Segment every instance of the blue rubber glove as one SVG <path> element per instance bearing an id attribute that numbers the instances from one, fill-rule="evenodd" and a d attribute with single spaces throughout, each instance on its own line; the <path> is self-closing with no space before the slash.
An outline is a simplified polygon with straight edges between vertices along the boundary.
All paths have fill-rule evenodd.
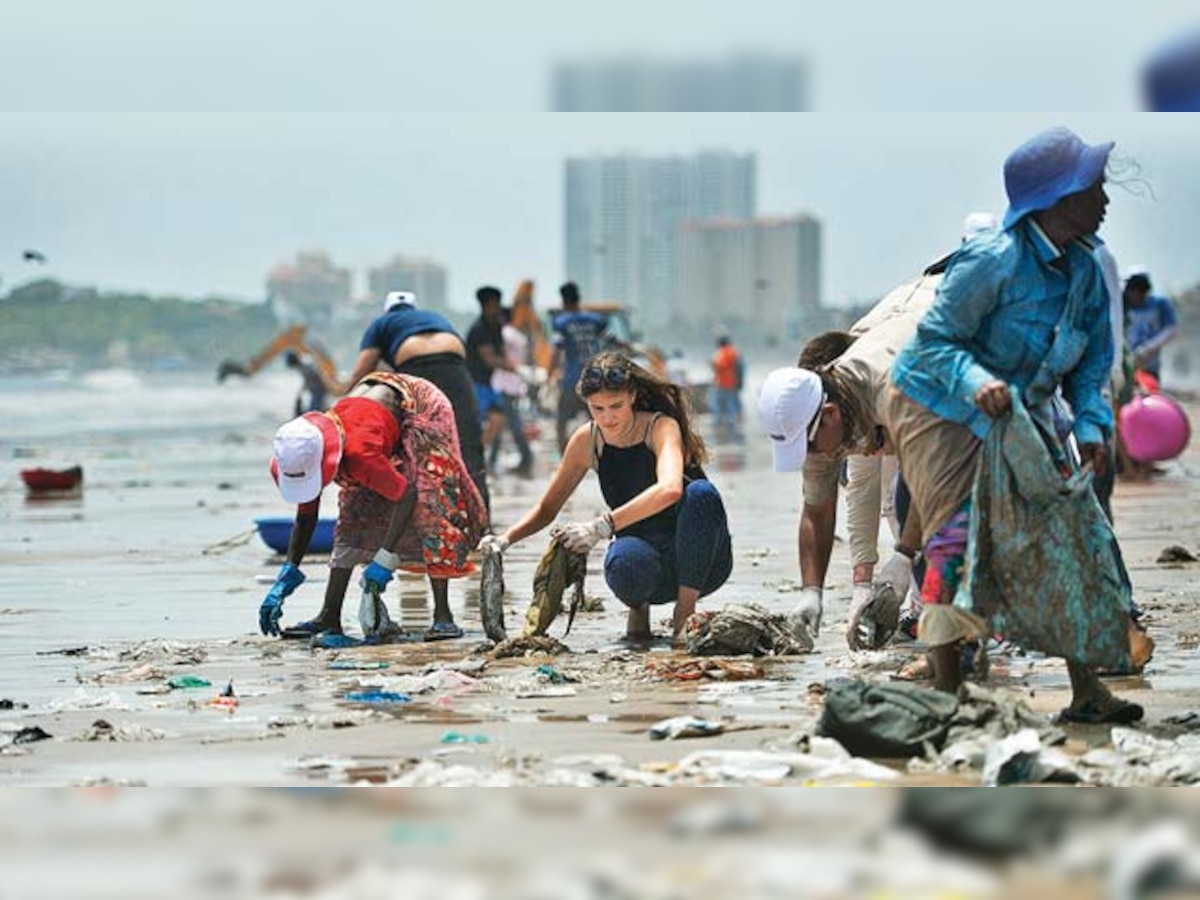
<path id="1" fill-rule="evenodd" d="M 284 599 L 292 594 L 305 580 L 305 576 L 296 565 L 288 562 L 280 570 L 276 580 L 260 607 L 260 629 L 264 635 L 276 635 L 280 634 L 279 623 L 282 613 Z"/>
<path id="2" fill-rule="evenodd" d="M 397 555 L 381 548 L 375 555 L 372 562 L 365 568 L 361 582 L 363 588 L 377 592 L 381 594 L 392 578 L 394 569 L 399 565 L 399 559 Z"/>

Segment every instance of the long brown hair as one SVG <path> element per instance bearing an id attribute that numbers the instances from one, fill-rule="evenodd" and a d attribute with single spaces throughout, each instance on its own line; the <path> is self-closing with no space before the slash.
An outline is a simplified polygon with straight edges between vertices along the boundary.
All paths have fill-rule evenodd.
<path id="1" fill-rule="evenodd" d="M 691 404 L 685 392 L 677 385 L 636 363 L 624 354 L 616 351 L 605 351 L 592 357 L 584 364 L 584 371 L 595 368 L 605 371 L 624 371 L 628 378 L 627 386 L 634 391 L 633 408 L 637 411 L 661 412 L 678 422 L 682 438 L 685 467 L 704 464 L 708 459 L 707 449 L 702 438 L 691 427 Z M 589 395 L 605 389 L 603 385 L 593 387 L 585 393 L 583 376 L 576 385 L 577 396 L 586 401 Z"/>

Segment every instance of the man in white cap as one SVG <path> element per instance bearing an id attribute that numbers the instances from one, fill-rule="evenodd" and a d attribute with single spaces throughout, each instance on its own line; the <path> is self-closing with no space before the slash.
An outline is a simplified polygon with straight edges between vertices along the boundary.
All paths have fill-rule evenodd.
<path id="1" fill-rule="evenodd" d="M 823 587 L 834 539 L 839 467 L 845 457 L 886 455 L 893 452 L 884 414 L 889 387 L 890 364 L 899 347 L 916 326 L 904 315 L 887 316 L 838 355 L 836 359 L 813 370 L 794 366 L 770 372 L 759 393 L 758 408 L 760 422 L 772 440 L 776 472 L 804 472 L 804 503 L 798 535 L 802 590 L 792 617 L 815 635 L 819 634 L 823 613 Z M 900 598 L 907 590 L 915 547 L 905 543 L 905 537 L 919 534 L 918 522 L 911 515 L 891 560 L 879 571 L 879 581 L 887 580 Z M 876 645 L 875 632 L 864 638 L 858 629 L 872 591 L 855 596 L 846 640 L 854 650 Z M 923 277 L 901 288 L 911 296 L 933 290 Z M 877 536 L 879 512 L 877 495 L 873 524 Z M 873 570 L 876 556 L 868 562 Z"/>
<path id="2" fill-rule="evenodd" d="M 392 291 L 385 296 L 382 314 L 369 325 L 360 343 L 360 353 L 347 384 L 352 386 L 383 364 L 387 369 L 424 378 L 434 383 L 449 399 L 453 408 L 463 456 L 475 485 L 490 508 L 490 502 L 480 416 L 472 378 L 466 364 L 466 345 L 446 317 L 433 311 L 420 309 L 414 292 Z"/>
<path id="3" fill-rule="evenodd" d="M 875 443 L 841 443 L 832 452 L 815 454 L 804 463 L 804 502 L 800 525 L 800 553 L 804 603 L 811 609 L 820 607 L 833 539 L 841 466 L 845 461 L 847 482 L 846 501 L 853 583 L 846 639 L 851 650 L 875 649 L 891 637 L 899 606 L 910 590 L 919 534 L 915 519 L 911 522 L 907 542 L 901 530 L 901 521 L 908 523 L 908 509 L 898 510 L 895 500 L 898 473 L 895 457 Z M 844 377 L 865 392 L 857 410 L 868 410 L 884 401 L 890 368 L 897 354 L 914 334 L 921 318 L 929 308 L 950 259 L 950 254 L 929 265 L 921 274 L 892 290 L 846 332 L 829 332 L 808 342 L 797 365 L 820 373 L 833 364 L 856 374 Z M 962 227 L 962 243 L 998 228 L 995 217 L 983 211 L 968 214 Z M 876 572 L 880 516 L 887 518 L 895 541 L 892 554 Z M 865 433 L 883 421 L 860 421 L 852 431 Z M 812 626 L 814 614 L 796 612 Z"/>

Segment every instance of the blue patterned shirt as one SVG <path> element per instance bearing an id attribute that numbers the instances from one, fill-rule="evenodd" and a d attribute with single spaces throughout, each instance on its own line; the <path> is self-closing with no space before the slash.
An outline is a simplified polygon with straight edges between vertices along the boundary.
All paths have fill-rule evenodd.
<path id="1" fill-rule="evenodd" d="M 966 425 L 981 439 L 988 433 L 992 420 L 975 404 L 975 393 L 987 382 L 998 378 L 1020 389 L 1028 406 L 1043 404 L 1060 387 L 1075 416 L 1074 432 L 1080 443 L 1102 442 L 1112 428 L 1112 409 L 1101 391 L 1107 385 L 1113 352 L 1108 298 L 1100 269 L 1092 253 L 1101 242 L 1094 236 L 1073 241 L 1065 250 L 1056 246 L 1030 216 L 1007 230 L 984 234 L 963 245 L 953 257 L 932 306 L 893 365 L 892 382 L 907 395 L 943 418 Z"/>

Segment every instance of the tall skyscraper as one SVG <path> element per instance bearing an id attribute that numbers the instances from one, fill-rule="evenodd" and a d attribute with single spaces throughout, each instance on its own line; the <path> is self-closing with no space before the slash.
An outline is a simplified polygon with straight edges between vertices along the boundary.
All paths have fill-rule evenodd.
<path id="1" fill-rule="evenodd" d="M 687 222 L 681 230 L 678 254 L 677 326 L 690 325 L 701 330 L 737 326 L 741 332 L 749 328 L 765 337 L 784 334 L 821 308 L 821 224 L 816 218 L 804 215 L 785 218 L 736 219 L 727 217 Z"/>
<path id="2" fill-rule="evenodd" d="M 686 157 L 646 157 L 635 155 L 567 159 L 565 184 L 566 276 L 579 283 L 585 299 L 617 300 L 629 304 L 639 325 L 653 329 L 663 328 L 676 316 L 672 304 L 676 296 L 679 229 L 685 221 L 718 216 L 753 217 L 756 203 L 756 158 L 751 154 L 708 152 Z"/>
<path id="3" fill-rule="evenodd" d="M 384 265 L 370 269 L 368 273 L 368 285 L 372 302 L 377 305 L 388 292 L 397 290 L 410 291 L 416 294 L 420 305 L 424 308 L 443 310 L 447 307 L 447 270 L 433 260 L 397 255 Z"/>
<path id="4" fill-rule="evenodd" d="M 742 53 L 720 57 L 672 59 L 640 56 L 601 58 L 559 62 L 553 69 L 551 110 L 564 112 L 607 111 L 647 112 L 670 111 L 792 112 L 809 110 L 808 65 L 804 58 L 796 54 Z"/>

